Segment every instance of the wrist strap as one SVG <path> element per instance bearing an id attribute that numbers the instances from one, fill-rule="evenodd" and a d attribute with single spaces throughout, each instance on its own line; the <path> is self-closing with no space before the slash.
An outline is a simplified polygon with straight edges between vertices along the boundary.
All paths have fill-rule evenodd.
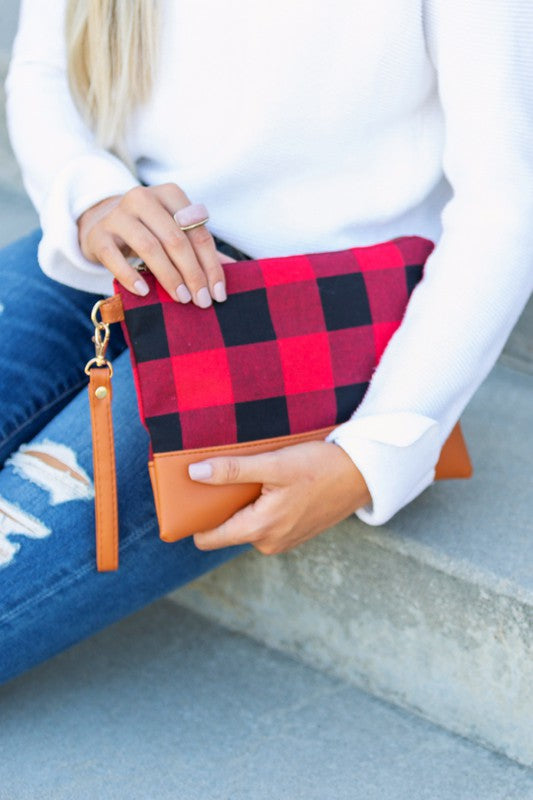
<path id="1" fill-rule="evenodd" d="M 95 497 L 96 559 L 98 571 L 112 571 L 118 569 L 118 504 L 117 499 L 115 455 L 111 403 L 112 399 L 111 370 L 109 366 L 91 368 L 88 388 L 92 430 L 94 485 Z"/>
<path id="2" fill-rule="evenodd" d="M 112 366 L 105 356 L 109 340 L 109 324 L 125 319 L 120 295 L 116 295 L 96 302 L 91 313 L 91 319 L 95 326 L 95 357 L 89 360 L 84 368 L 89 377 L 88 389 L 92 433 L 95 504 L 96 560 L 98 571 L 113 571 L 118 569 L 119 532 L 115 453 L 112 414 L 112 392 L 111 379 L 113 372 Z M 101 315 L 101 320 L 96 319 L 99 311 Z"/>

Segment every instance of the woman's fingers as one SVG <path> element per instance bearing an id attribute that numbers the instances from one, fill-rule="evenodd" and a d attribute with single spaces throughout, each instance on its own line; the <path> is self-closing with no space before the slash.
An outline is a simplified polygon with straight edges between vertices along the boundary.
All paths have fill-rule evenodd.
<path id="1" fill-rule="evenodd" d="M 209 278 L 200 263 L 188 237 L 179 227 L 169 213 L 156 196 L 152 195 L 147 197 L 142 210 L 137 221 L 144 225 L 158 241 L 168 260 L 175 267 L 176 276 L 169 276 L 160 263 L 153 258 L 151 262 L 128 241 L 137 254 L 143 258 L 149 268 L 164 287 L 172 296 L 176 298 L 176 290 L 186 299 L 183 295 L 184 288 L 190 293 L 187 300 L 193 299 L 194 303 L 204 309 L 212 303 L 209 285 Z M 167 284 L 170 282 L 173 288 L 169 291 Z M 178 300 L 183 298 L 178 295 Z M 180 285 L 184 286 L 180 291 Z"/>
<path id="2" fill-rule="evenodd" d="M 104 265 L 116 278 L 120 284 L 133 293 L 144 296 L 148 293 L 149 287 L 136 269 L 131 266 L 115 241 L 111 235 L 107 237 L 101 237 L 95 251 L 95 253 L 100 263 Z"/>
<path id="3" fill-rule="evenodd" d="M 193 248 L 207 278 L 210 293 L 213 298 L 219 302 L 226 300 L 225 276 L 217 252 L 213 238 L 204 224 L 187 232 L 186 235 L 192 244 Z"/>
<path id="4" fill-rule="evenodd" d="M 189 476 L 192 480 L 207 482 L 211 484 L 266 483 L 273 485 L 282 485 L 285 478 L 283 470 L 284 463 L 283 458 L 284 453 L 279 450 L 252 455 L 240 456 L 220 456 L 189 464 L 188 470 Z"/>
<path id="5" fill-rule="evenodd" d="M 179 300 L 178 287 L 184 283 L 184 279 L 174 264 L 168 256 L 158 237 L 141 221 L 117 207 L 109 216 L 106 226 L 109 234 L 120 238 L 128 248 L 141 258 L 171 297 Z"/>
<path id="6" fill-rule="evenodd" d="M 138 292 L 138 287 L 147 286 L 137 271 L 128 263 L 126 257 L 132 254 L 141 258 L 170 296 L 181 302 L 192 301 L 200 307 L 206 308 L 212 304 L 212 298 L 222 303 L 226 298 L 226 281 L 222 264 L 235 260 L 218 252 L 213 238 L 204 224 L 183 232 L 173 215 L 190 204 L 189 197 L 175 184 L 169 183 L 153 187 L 135 187 L 121 196 L 110 197 L 84 212 L 78 220 L 80 246 L 86 258 L 101 263 L 110 270 L 121 284 L 131 291 Z"/>
<path id="7" fill-rule="evenodd" d="M 133 190 L 124 197 L 124 207 L 149 229 L 158 240 L 177 272 L 178 285 L 169 291 L 166 281 L 155 265 L 138 252 L 159 281 L 170 294 L 183 302 L 187 302 L 192 298 L 195 304 L 204 309 L 212 304 L 207 278 L 186 234 L 179 227 L 167 207 L 170 203 L 177 204 L 188 203 L 186 196 L 175 184 L 165 184 L 157 187 L 141 187 Z"/>
<path id="8" fill-rule="evenodd" d="M 174 225 L 181 234 L 185 236 L 191 245 L 196 258 L 207 279 L 208 290 L 212 298 L 220 302 L 226 299 L 226 286 L 225 275 L 221 265 L 221 261 L 213 237 L 205 225 L 183 232 L 174 217 L 175 213 L 191 204 L 187 195 L 174 184 L 164 184 L 153 188 L 154 193 L 171 217 Z M 180 268 L 185 279 L 187 282 L 187 272 L 180 263 Z"/>

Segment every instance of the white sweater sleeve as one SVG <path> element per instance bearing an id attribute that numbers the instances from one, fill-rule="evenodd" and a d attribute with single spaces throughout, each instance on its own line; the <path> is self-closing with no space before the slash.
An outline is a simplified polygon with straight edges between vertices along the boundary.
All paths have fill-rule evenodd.
<path id="1" fill-rule="evenodd" d="M 443 165 L 454 194 L 443 213 L 443 234 L 426 265 L 424 276 L 412 294 L 403 321 L 391 339 L 373 375 L 367 393 L 351 419 L 336 428 L 327 438 L 344 448 L 365 477 L 373 501 L 355 512 L 359 518 L 373 526 L 384 523 L 432 482 L 440 450 L 460 414 L 497 359 L 533 288 L 533 2 L 526 0 L 424 0 L 424 19 L 428 50 L 436 68 L 446 130 Z"/>
<path id="2" fill-rule="evenodd" d="M 18 27 L 5 86 L 8 131 L 13 149 L 21 170 L 25 187 L 39 215 L 43 235 L 39 246 L 38 257 L 41 268 L 50 277 L 73 287 L 96 293 L 112 294 L 112 276 L 107 269 L 84 258 L 78 244 L 76 219 L 87 208 L 108 196 L 123 193 L 139 183 L 123 162 L 106 150 L 99 147 L 75 106 L 68 87 L 64 30 L 65 0 L 22 0 Z"/>

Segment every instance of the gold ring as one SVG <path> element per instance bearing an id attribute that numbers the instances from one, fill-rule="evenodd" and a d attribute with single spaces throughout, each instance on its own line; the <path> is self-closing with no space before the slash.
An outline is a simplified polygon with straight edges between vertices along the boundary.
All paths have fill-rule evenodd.
<path id="1" fill-rule="evenodd" d="M 182 231 L 186 231 L 191 230 L 204 224 L 208 221 L 209 217 L 206 217 L 206 218 L 202 220 L 186 226 L 180 226 L 180 227 Z"/>

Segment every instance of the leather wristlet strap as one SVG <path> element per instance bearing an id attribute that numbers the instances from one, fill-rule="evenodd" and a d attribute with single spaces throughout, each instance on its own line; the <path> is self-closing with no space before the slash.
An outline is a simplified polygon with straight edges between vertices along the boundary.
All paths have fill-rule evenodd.
<path id="1" fill-rule="evenodd" d="M 116 295 L 96 302 L 92 309 L 91 318 L 95 326 L 95 356 L 86 364 L 85 371 L 89 376 L 88 388 L 92 433 L 95 506 L 96 559 L 98 571 L 113 571 L 118 569 L 119 555 L 119 528 L 115 452 L 112 416 L 112 392 L 111 379 L 113 372 L 112 366 L 105 356 L 109 338 L 109 324 L 125 319 L 120 296 Z M 101 320 L 96 319 L 99 311 L 101 315 Z"/>
<path id="2" fill-rule="evenodd" d="M 96 558 L 98 571 L 112 571 L 118 569 L 118 511 L 114 439 L 111 406 L 112 397 L 111 370 L 109 366 L 91 368 L 88 388 L 92 430 L 96 534 Z"/>

